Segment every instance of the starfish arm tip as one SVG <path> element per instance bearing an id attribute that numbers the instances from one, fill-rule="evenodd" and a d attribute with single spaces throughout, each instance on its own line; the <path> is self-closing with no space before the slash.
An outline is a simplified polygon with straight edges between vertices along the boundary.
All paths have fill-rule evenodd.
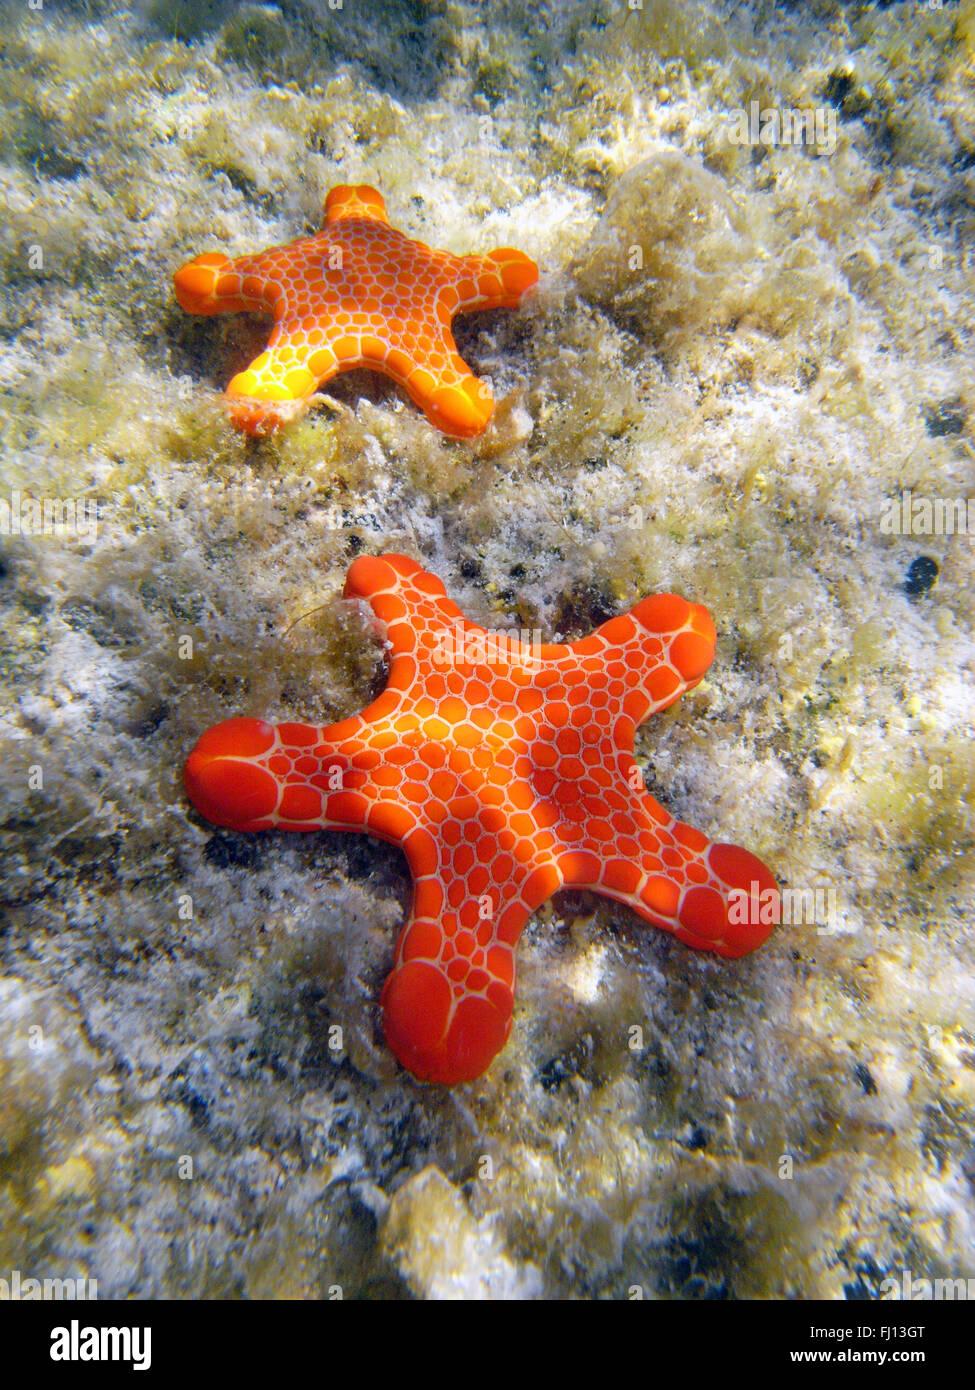
<path id="1" fill-rule="evenodd" d="M 213 727 L 203 734 L 187 757 L 184 767 L 184 781 L 190 802 L 204 818 L 225 828 L 242 830 L 259 828 L 273 813 L 278 801 L 278 787 L 273 777 L 253 760 L 266 752 L 274 743 L 275 731 L 273 726 L 261 720 L 249 718 L 235 718 Z"/>
<path id="2" fill-rule="evenodd" d="M 421 402 L 428 419 L 445 434 L 458 438 L 469 438 L 482 434 L 494 412 L 494 398 L 490 385 L 471 374 L 458 382 L 439 386 Z"/>
<path id="3" fill-rule="evenodd" d="M 513 1005 L 513 980 L 491 979 L 485 990 L 473 991 L 453 983 L 438 962 L 421 959 L 400 961 L 387 979 L 382 996 L 383 1025 L 387 1041 L 402 1065 L 421 1080 L 443 1084 L 455 1084 L 479 1078 L 504 1046 L 510 1033 Z"/>
<path id="4" fill-rule="evenodd" d="M 337 185 L 329 191 L 324 205 L 325 225 L 341 220 L 356 218 L 364 218 L 384 222 L 388 221 L 384 199 L 378 191 L 370 185 Z"/>
<path id="5" fill-rule="evenodd" d="M 318 387 L 335 373 L 338 367 L 333 353 L 323 348 L 302 352 L 284 335 L 280 335 L 244 370 L 232 378 L 226 389 L 225 398 L 233 424 L 250 434 L 267 434 L 305 413 Z"/>
<path id="6" fill-rule="evenodd" d="M 402 580 L 411 578 L 422 570 L 417 562 L 406 555 L 389 552 L 381 556 L 361 555 L 352 562 L 347 573 L 343 594 L 343 598 L 371 600 L 374 595 L 397 587 Z"/>
<path id="7" fill-rule="evenodd" d="M 220 253 L 204 253 L 177 270 L 173 277 L 174 292 L 178 302 L 184 311 L 198 315 L 210 316 L 229 311 L 234 290 L 239 290 L 238 278 L 229 276 L 233 264 L 229 258 Z"/>
<path id="8" fill-rule="evenodd" d="M 488 259 L 496 263 L 497 271 L 506 298 L 514 298 L 516 302 L 537 284 L 539 276 L 538 266 L 531 258 L 514 248 L 505 247 L 496 249 L 488 253 Z"/>
<path id="9" fill-rule="evenodd" d="M 773 874 L 754 854 L 733 844 L 712 843 L 701 833 L 678 822 L 673 824 L 665 840 L 672 855 L 675 842 L 684 860 L 683 867 L 655 867 L 634 894 L 624 895 L 639 914 L 677 936 L 686 946 L 737 959 L 761 946 L 778 920 L 778 891 Z"/>

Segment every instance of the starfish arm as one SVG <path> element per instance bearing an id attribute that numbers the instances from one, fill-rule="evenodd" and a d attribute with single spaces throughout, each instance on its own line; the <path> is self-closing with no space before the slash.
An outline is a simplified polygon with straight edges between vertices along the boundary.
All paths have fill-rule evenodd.
<path id="1" fill-rule="evenodd" d="M 343 598 L 365 600 L 384 628 L 391 655 L 389 676 L 385 691 L 363 715 L 371 717 L 392 707 L 388 698 L 410 688 L 417 679 L 418 659 L 437 666 L 437 651 L 443 652 L 443 664 L 449 664 L 453 651 L 453 635 L 458 628 L 467 625 L 461 611 L 447 596 L 443 583 L 407 556 L 391 553 L 381 557 L 361 556 L 349 567 Z"/>
<path id="2" fill-rule="evenodd" d="M 474 437 L 484 430 L 494 411 L 494 396 L 489 384 L 476 376 L 459 354 L 449 326 L 449 318 L 444 323 L 442 301 L 438 301 L 437 311 L 440 322 L 429 327 L 423 353 L 410 363 L 409 371 L 402 376 L 383 368 L 403 385 L 413 401 L 421 408 L 429 421 L 444 433 L 456 438 Z"/>
<path id="3" fill-rule="evenodd" d="M 628 612 L 605 623 L 588 636 L 565 647 L 574 662 L 580 663 L 591 685 L 605 688 L 635 729 L 651 715 L 673 704 L 684 692 L 698 685 L 714 659 L 716 632 L 707 609 L 670 593 L 647 597 Z M 624 738 L 618 745 L 632 747 L 632 732 L 628 743 Z"/>
<path id="4" fill-rule="evenodd" d="M 229 829 L 244 831 L 275 829 L 294 831 L 345 829 L 367 832 L 403 844 L 419 822 L 407 801 L 397 802 L 378 770 L 383 754 L 375 748 L 376 732 L 360 714 L 340 723 L 322 727 L 289 722 L 274 725 L 254 718 L 238 717 L 211 728 L 198 741 L 185 763 L 184 778 L 190 799 L 202 816 Z"/>
<path id="5" fill-rule="evenodd" d="M 388 1042 L 401 1063 L 421 1079 L 449 1084 L 477 1078 L 503 1047 L 510 1033 L 516 977 L 515 947 L 530 914 L 562 884 L 554 864 L 518 858 L 517 846 L 487 809 L 475 807 L 475 799 L 458 783 L 458 794 L 443 803 L 447 814 L 436 836 L 423 829 L 415 835 L 409 860 L 415 881 L 412 911 L 398 939 L 394 967 L 384 986 L 382 1001 L 384 1026 Z"/>
<path id="6" fill-rule="evenodd" d="M 381 372 L 402 387 L 436 427 L 455 438 L 467 438 L 482 432 L 493 412 L 494 402 L 490 386 L 475 376 L 458 353 L 450 328 L 450 318 L 438 298 L 428 312 L 414 313 L 406 327 L 392 332 L 375 312 L 331 342 L 340 363 L 338 371 L 364 367 Z"/>
<path id="7" fill-rule="evenodd" d="M 203 253 L 174 274 L 175 297 L 186 312 L 209 316 L 233 312 L 277 312 L 283 301 L 283 295 L 279 286 L 261 274 L 261 256 L 244 256 L 233 260 L 220 253 Z"/>
<path id="8" fill-rule="evenodd" d="M 239 427 L 252 434 L 265 433 L 304 413 L 317 389 L 340 370 L 340 362 L 332 348 L 326 344 L 309 341 L 308 327 L 301 322 L 278 325 L 272 334 L 267 347 L 246 369 L 233 377 L 226 388 L 225 396 L 232 418 Z"/>
<path id="9" fill-rule="evenodd" d="M 558 867 L 567 886 L 587 887 L 627 904 L 642 917 L 676 936 L 688 946 L 733 958 L 749 953 L 766 939 L 779 919 L 777 886 L 772 873 L 755 855 L 735 845 L 711 842 L 703 833 L 671 817 L 652 796 L 634 794 L 633 810 L 604 819 L 592 818 L 586 822 L 586 836 L 580 846 L 561 856 Z"/>
<path id="10" fill-rule="evenodd" d="M 517 307 L 526 292 L 536 284 L 538 279 L 538 267 L 528 256 L 512 248 L 497 248 L 484 255 L 471 255 L 457 258 L 458 272 L 447 301 L 451 314 L 485 309 Z"/>
<path id="11" fill-rule="evenodd" d="M 434 874 L 417 878 L 413 908 L 398 940 L 395 965 L 387 979 L 382 994 L 383 1024 L 388 1043 L 401 1064 L 422 1080 L 448 1084 L 477 1078 L 504 1045 L 510 1033 L 516 973 L 514 948 L 485 931 L 478 917 L 480 903 L 468 897 L 458 910 L 431 911 L 422 905 L 443 897 L 442 885 Z M 519 935 L 530 912 L 523 905 L 509 904 L 504 914 Z"/>

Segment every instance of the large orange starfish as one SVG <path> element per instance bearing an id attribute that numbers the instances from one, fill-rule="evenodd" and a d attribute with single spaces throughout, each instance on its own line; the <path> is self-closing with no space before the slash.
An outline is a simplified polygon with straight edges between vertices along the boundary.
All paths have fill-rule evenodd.
<path id="1" fill-rule="evenodd" d="M 205 818 L 232 829 L 345 829 L 368 832 L 403 846 L 414 878 L 413 902 L 382 997 L 386 1037 L 400 1062 L 421 1079 L 451 1083 L 478 1077 L 507 1040 L 512 1018 L 516 943 L 531 912 L 561 887 L 592 888 L 620 901 L 691 946 L 735 958 L 753 949 L 769 935 L 768 893 L 777 891 L 770 871 L 749 851 L 709 839 L 673 818 L 647 793 L 632 754 L 635 727 L 698 683 L 714 657 L 715 630 L 706 609 L 673 595 L 651 596 L 574 644 L 533 646 L 488 632 L 464 619 L 439 580 L 407 557 L 358 557 L 348 571 L 344 596 L 367 600 L 385 632 L 391 663 L 386 690 L 360 714 L 328 728 L 236 717 L 203 734 L 185 763 L 188 797 Z"/>
<path id="2" fill-rule="evenodd" d="M 271 312 L 276 322 L 266 350 L 228 384 L 226 397 L 234 424 L 251 434 L 268 432 L 305 411 L 315 390 L 337 373 L 363 366 L 381 371 L 403 386 L 432 423 L 449 435 L 465 437 L 481 433 L 493 413 L 493 396 L 489 385 L 475 377 L 459 354 L 449 326 L 455 312 L 516 306 L 524 292 L 538 281 L 537 265 L 519 251 L 505 248 L 462 258 L 411 240 L 389 225 L 382 196 L 371 186 L 333 187 L 325 202 L 325 222 L 317 235 L 232 260 L 220 253 L 205 253 L 181 268 L 173 278 L 177 300 L 187 312 L 207 315 L 244 310 Z"/>

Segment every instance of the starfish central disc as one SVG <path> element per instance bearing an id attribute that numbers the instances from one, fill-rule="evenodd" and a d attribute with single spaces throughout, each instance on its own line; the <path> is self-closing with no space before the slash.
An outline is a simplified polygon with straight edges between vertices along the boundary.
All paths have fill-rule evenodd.
<path id="1" fill-rule="evenodd" d="M 494 410 L 491 388 L 473 374 L 459 354 L 450 327 L 453 314 L 491 308 L 513 308 L 538 278 L 537 265 L 519 251 L 507 248 L 461 258 L 414 241 L 389 225 L 382 196 L 369 185 L 333 187 L 326 200 L 324 227 L 314 236 L 232 260 L 221 253 L 205 253 L 181 268 L 174 277 L 175 296 L 186 311 L 206 315 L 248 310 L 271 313 L 275 322 L 266 350 L 230 381 L 225 395 L 234 424 L 251 434 L 267 433 L 304 412 L 317 389 L 339 372 L 365 366 L 381 372 L 403 387 L 435 426 L 451 436 L 470 437 L 483 431 Z"/>
<path id="2" fill-rule="evenodd" d="M 185 762 L 188 797 L 204 818 L 235 830 L 356 829 L 402 845 L 414 879 L 413 901 L 381 999 L 387 1040 L 401 1063 L 421 1079 L 450 1083 L 478 1077 L 505 1043 L 510 1031 L 516 974 L 515 947 L 530 913 L 561 887 L 589 888 L 618 900 L 690 946 L 737 958 L 756 947 L 769 935 L 768 893 L 778 899 L 774 876 L 752 853 L 732 845 L 712 843 L 700 832 L 676 820 L 647 793 L 632 754 L 635 728 L 698 683 L 714 658 L 715 629 L 705 608 L 673 595 L 651 596 L 572 644 L 531 646 L 477 627 L 448 599 L 441 581 L 403 555 L 357 558 L 348 571 L 344 597 L 365 599 L 386 633 L 391 658 L 387 689 L 359 715 L 329 727 L 234 718 L 205 732 Z"/>

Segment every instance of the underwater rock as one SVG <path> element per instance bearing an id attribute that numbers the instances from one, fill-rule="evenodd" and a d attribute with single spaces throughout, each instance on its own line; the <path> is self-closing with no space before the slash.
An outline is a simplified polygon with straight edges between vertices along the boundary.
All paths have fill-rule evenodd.
<path id="1" fill-rule="evenodd" d="M 628 328 L 670 346 L 692 334 L 728 321 L 740 308 L 742 273 L 752 249 L 744 222 L 725 181 L 679 150 L 664 148 L 627 171 L 617 183 L 591 237 L 570 267 L 582 291 Z"/>
<path id="2" fill-rule="evenodd" d="M 407 1181 L 393 1197 L 382 1233 L 382 1246 L 388 1258 L 393 1262 L 415 1297 L 434 1299 L 525 1299 L 541 1296 L 540 1272 L 532 1265 L 515 1265 L 504 1251 L 491 1217 L 475 1222 L 461 1194 L 432 1164 Z"/>
<path id="3" fill-rule="evenodd" d="M 56 1118 L 70 1099 L 91 1080 L 93 1058 L 71 1016 L 49 995 L 45 995 L 16 978 L 0 977 L 0 1160 L 8 1158 L 30 1138 L 41 1139 L 51 1119 Z"/>

